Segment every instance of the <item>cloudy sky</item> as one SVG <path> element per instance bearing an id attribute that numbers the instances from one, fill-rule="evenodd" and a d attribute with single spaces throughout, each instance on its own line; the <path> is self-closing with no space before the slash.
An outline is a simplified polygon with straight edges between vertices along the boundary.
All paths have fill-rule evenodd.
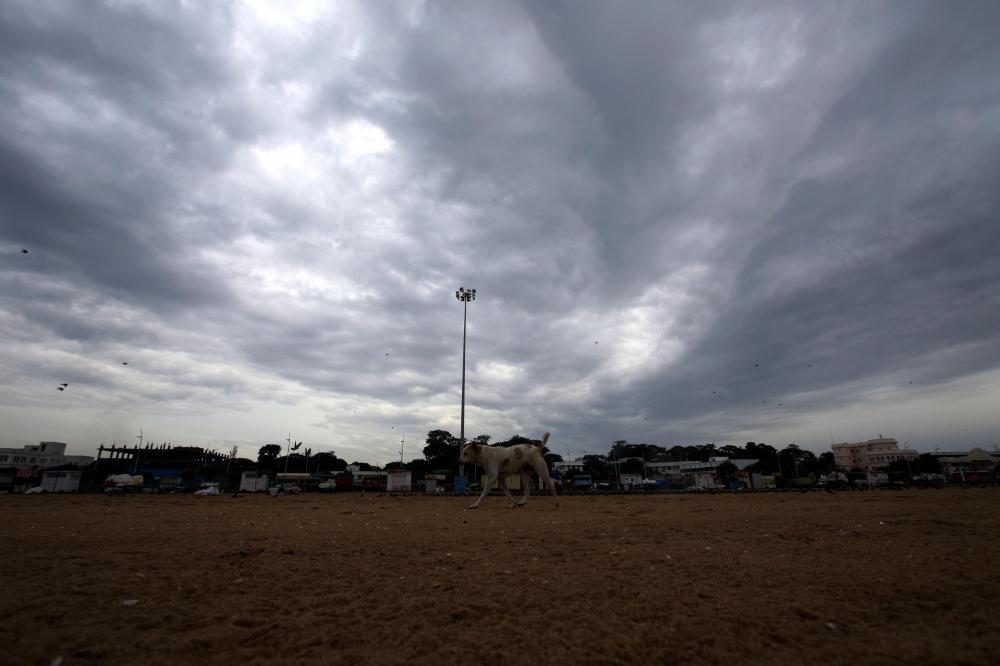
<path id="1" fill-rule="evenodd" d="M 606 451 L 612 438 L 659 444 L 794 442 L 815 451 L 883 433 L 921 450 L 1000 444 L 1000 4 L 993 2 L 724 3 L 608 2 L 53 2 L 6 0 L 0 11 L 0 447 L 65 440 L 73 453 L 89 454 L 101 442 L 133 442 L 141 427 L 147 440 L 204 445 L 253 457 L 261 444 L 292 438 L 348 458 L 374 462 L 417 455 L 431 428 L 459 433 L 462 325 L 459 285 L 479 290 L 468 310 L 467 437 L 553 434 L 551 449 L 565 456 Z"/>

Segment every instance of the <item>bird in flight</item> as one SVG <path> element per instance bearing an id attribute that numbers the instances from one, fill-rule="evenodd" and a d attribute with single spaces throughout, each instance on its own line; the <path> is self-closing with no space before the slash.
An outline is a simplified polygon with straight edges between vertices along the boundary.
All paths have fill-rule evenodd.
<path id="1" fill-rule="evenodd" d="M 122 365 L 128 365 L 128 362 L 122 362 Z"/>
<path id="2" fill-rule="evenodd" d="M 62 391 L 66 390 L 65 389 L 63 386 L 59 386 L 58 388 L 57 386 L 57 390 Z"/>
<path id="3" fill-rule="evenodd" d="M 26 249 L 22 248 L 20 251 L 20 253 L 24 254 L 28 254 L 30 252 Z"/>
<path id="4" fill-rule="evenodd" d="M 68 387 L 69 384 L 67 383 L 61 383 L 60 386 L 64 387 Z"/>

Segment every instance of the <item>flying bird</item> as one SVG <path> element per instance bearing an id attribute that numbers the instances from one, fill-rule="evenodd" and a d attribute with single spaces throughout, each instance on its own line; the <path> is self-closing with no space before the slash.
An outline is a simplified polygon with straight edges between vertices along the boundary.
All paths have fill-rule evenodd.
<path id="1" fill-rule="evenodd" d="M 128 362 L 122 362 L 122 365 L 128 365 Z"/>
<path id="2" fill-rule="evenodd" d="M 22 248 L 20 251 L 20 253 L 24 254 L 28 254 L 30 252 L 26 249 Z"/>
<path id="3" fill-rule="evenodd" d="M 64 387 L 68 387 L 69 384 L 67 383 L 61 383 L 60 386 Z"/>
<path id="4" fill-rule="evenodd" d="M 759 363 L 755 363 L 754 366 L 755 367 L 759 367 Z"/>
<path id="5" fill-rule="evenodd" d="M 56 390 L 63 391 L 66 389 L 64 387 L 60 386 L 56 388 L 58 389 Z"/>

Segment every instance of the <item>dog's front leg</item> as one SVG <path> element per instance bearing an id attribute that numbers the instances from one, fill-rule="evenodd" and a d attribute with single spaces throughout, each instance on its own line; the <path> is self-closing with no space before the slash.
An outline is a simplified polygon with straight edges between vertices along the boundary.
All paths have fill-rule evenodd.
<path id="1" fill-rule="evenodd" d="M 504 474 L 499 477 L 499 481 L 500 485 L 504 492 L 507 498 L 512 504 L 514 507 L 513 499 L 508 486 L 506 474 Z"/>
<path id="2" fill-rule="evenodd" d="M 477 501 L 468 507 L 470 509 L 475 509 L 480 507 L 496 478 L 487 473 L 484 478 L 484 482 L 483 489 Z"/>

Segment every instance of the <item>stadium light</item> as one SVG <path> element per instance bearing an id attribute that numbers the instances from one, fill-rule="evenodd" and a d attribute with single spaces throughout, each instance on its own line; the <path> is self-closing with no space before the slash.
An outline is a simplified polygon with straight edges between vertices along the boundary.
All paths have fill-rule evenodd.
<path id="1" fill-rule="evenodd" d="M 476 289 L 466 289 L 460 286 L 455 295 L 457 299 L 463 303 L 463 345 L 462 370 L 461 409 L 459 457 L 465 441 L 464 434 L 465 388 L 466 364 L 466 339 L 467 317 L 467 307 L 468 303 L 476 298 Z M 459 461 L 458 466 L 457 475 L 462 476 L 462 465 Z"/>

